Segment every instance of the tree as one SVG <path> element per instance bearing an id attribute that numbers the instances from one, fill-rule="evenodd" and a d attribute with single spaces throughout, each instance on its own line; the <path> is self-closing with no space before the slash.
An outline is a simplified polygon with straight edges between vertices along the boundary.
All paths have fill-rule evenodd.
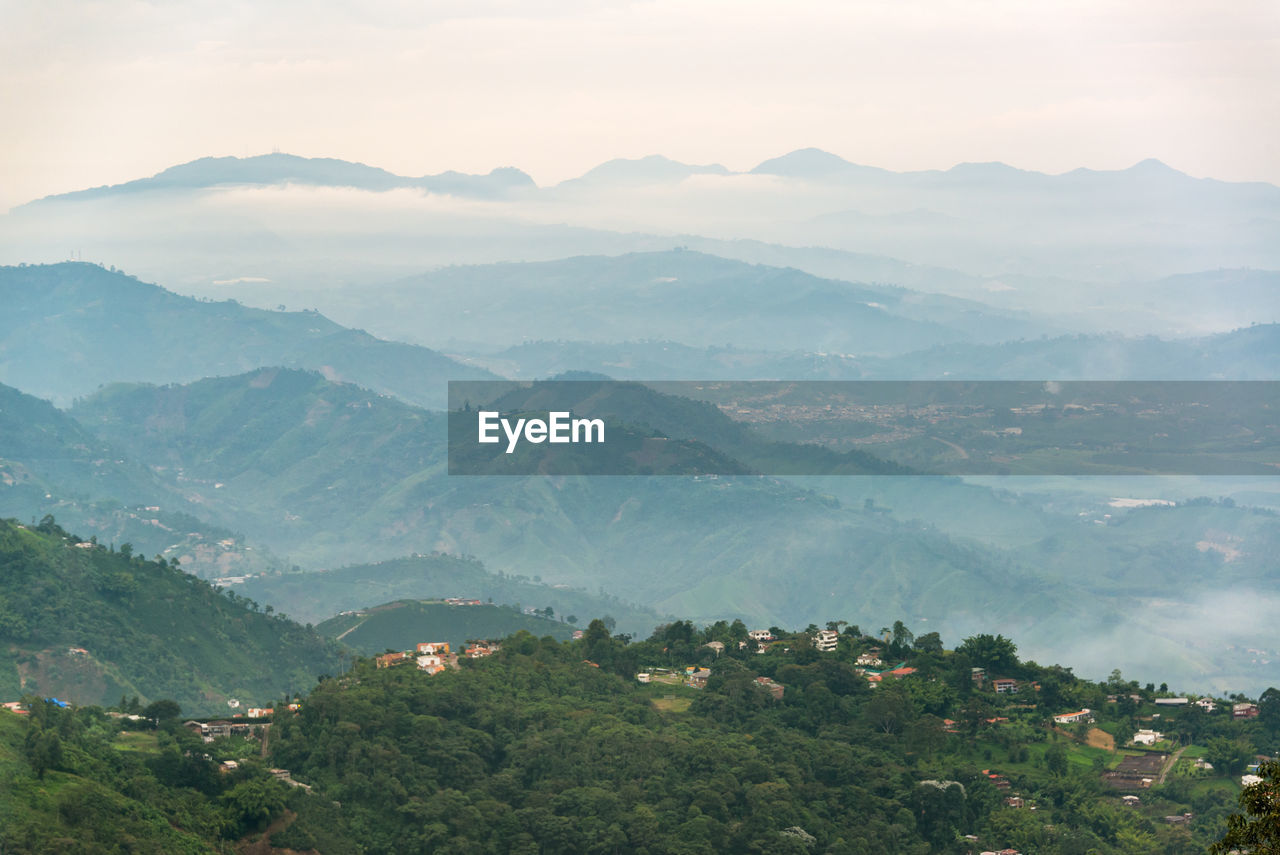
<path id="1" fill-rule="evenodd" d="M 1045 757 L 1046 767 L 1050 773 L 1060 776 L 1066 773 L 1068 765 L 1067 754 L 1066 750 L 1061 743 L 1055 743 L 1046 750 Z"/>
<path id="2" fill-rule="evenodd" d="M 914 647 L 917 651 L 929 653 L 940 653 L 943 649 L 943 643 L 939 632 L 930 632 L 915 639 Z"/>
<path id="3" fill-rule="evenodd" d="M 956 651 L 965 654 L 974 662 L 987 669 L 994 676 L 998 676 L 997 672 L 1006 672 L 1017 667 L 1016 646 L 1013 641 L 1000 635 L 980 634 L 965 639 Z"/>
<path id="4" fill-rule="evenodd" d="M 1262 765 L 1259 772 L 1263 782 L 1246 787 L 1239 796 L 1239 803 L 1245 814 L 1232 814 L 1227 821 L 1227 832 L 1222 839 L 1210 847 L 1212 855 L 1222 855 L 1235 850 L 1248 852 L 1252 855 L 1264 855 L 1280 853 L 1280 762 L 1273 761 Z"/>
<path id="5" fill-rule="evenodd" d="M 158 723 L 177 718 L 181 715 L 181 706 L 171 699 L 158 699 L 147 706 L 143 711 L 143 715 L 154 720 Z"/>
<path id="6" fill-rule="evenodd" d="M 1258 702 L 1259 713 L 1258 718 L 1265 728 L 1275 733 L 1280 733 L 1280 690 L 1272 686 L 1262 693 Z"/>
<path id="7" fill-rule="evenodd" d="M 48 769 L 56 769 L 61 765 L 63 757 L 62 743 L 57 733 L 42 727 L 33 727 L 29 730 L 24 746 L 26 759 L 39 779 L 43 780 Z"/>

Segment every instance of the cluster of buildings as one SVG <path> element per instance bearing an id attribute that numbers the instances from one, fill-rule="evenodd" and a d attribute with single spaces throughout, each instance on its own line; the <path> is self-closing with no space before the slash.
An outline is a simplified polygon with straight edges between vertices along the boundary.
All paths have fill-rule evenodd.
<path id="1" fill-rule="evenodd" d="M 414 650 L 396 651 L 375 657 L 376 667 L 380 669 L 415 663 L 418 670 L 434 675 L 448 668 L 457 669 L 459 654 L 451 651 L 450 642 L 419 642 Z M 468 642 L 461 655 L 466 658 L 475 659 L 491 655 L 500 650 L 500 645 L 494 641 L 473 640 Z M 470 601 L 462 604 L 473 604 Z M 474 604 L 480 604 L 478 600 Z"/>

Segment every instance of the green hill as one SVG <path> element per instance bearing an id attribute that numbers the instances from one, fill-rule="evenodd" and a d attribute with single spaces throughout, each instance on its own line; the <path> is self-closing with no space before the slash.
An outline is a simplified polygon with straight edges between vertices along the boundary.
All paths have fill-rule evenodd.
<path id="1" fill-rule="evenodd" d="M 262 702 L 306 687 L 317 675 L 334 669 L 337 649 L 314 632 L 278 615 L 260 613 L 245 600 L 230 597 L 172 565 L 139 557 L 126 545 L 119 551 L 80 541 L 47 518 L 34 530 L 10 520 L 0 522 L 0 694 L 9 701 L 26 692 L 84 703 L 111 703 L 125 695 L 176 700 L 188 712 L 225 710 L 228 698 Z"/>
<path id="2" fill-rule="evenodd" d="M 329 619 L 316 626 L 318 632 L 340 640 L 343 645 L 366 655 L 375 655 L 388 649 L 405 650 L 422 641 L 445 641 L 451 644 L 455 652 L 461 652 L 465 642 L 474 639 L 501 639 L 523 630 L 537 636 L 550 636 L 560 640 L 570 639 L 575 626 L 554 620 L 527 615 L 515 607 L 491 604 L 477 605 L 452 605 L 439 601 L 401 600 Z"/>
<path id="3" fill-rule="evenodd" d="M 265 365 L 284 365 L 312 369 L 417 403 L 442 405 L 446 380 L 493 378 L 489 372 L 461 364 L 427 348 L 380 340 L 361 331 L 345 328 L 314 312 L 265 311 L 230 302 L 207 302 L 178 295 L 127 275 L 83 262 L 0 268 L 0 364 L 0 381 L 61 403 L 92 392 L 104 384 L 123 381 L 184 382 L 210 376 L 236 374 Z"/>

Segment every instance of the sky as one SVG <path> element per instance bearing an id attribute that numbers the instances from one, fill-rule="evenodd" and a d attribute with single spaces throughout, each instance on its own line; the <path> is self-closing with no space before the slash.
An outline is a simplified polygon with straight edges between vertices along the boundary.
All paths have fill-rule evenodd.
<path id="1" fill-rule="evenodd" d="M 129 180 L 205 155 L 255 155 L 272 150 L 361 161 L 407 175 L 518 166 L 545 185 L 575 176 L 608 159 L 653 154 L 741 169 L 798 148 L 817 146 L 859 163 L 899 170 L 946 168 L 963 161 L 993 161 L 1054 173 L 1084 167 L 1115 170 L 1152 156 L 1195 176 L 1280 182 L 1280 5 L 1273 0 L 1233 2 L 1022 0 L 654 0 L 648 3 L 607 0 L 367 0 L 357 3 L 245 0 L 0 0 L 0 210 L 48 194 Z"/>

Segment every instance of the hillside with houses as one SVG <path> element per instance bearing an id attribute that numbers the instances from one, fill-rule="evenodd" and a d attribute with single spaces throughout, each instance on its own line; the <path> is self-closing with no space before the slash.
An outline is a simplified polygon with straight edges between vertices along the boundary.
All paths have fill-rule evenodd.
<path id="1" fill-rule="evenodd" d="M 1280 749 L 1280 689 L 1253 698 L 1186 695 L 1112 674 L 1106 682 L 1080 679 L 1070 669 L 1022 660 L 1013 641 L 1001 635 L 971 635 L 950 649 L 934 631 L 915 635 L 901 620 L 872 631 L 842 621 L 796 630 L 723 621 L 704 626 L 674 620 L 640 641 L 593 620 L 564 640 L 520 630 L 503 638 L 473 638 L 460 645 L 430 634 L 368 658 L 354 653 L 307 691 L 209 718 L 185 718 L 174 701 L 124 702 L 109 710 L 27 693 L 0 709 L 0 757 L 16 786 L 0 802 L 8 817 L 0 842 L 19 851 L 35 851 L 58 835 L 101 836 L 105 817 L 34 796 L 46 786 L 127 805 L 137 787 L 106 771 L 122 765 L 157 794 L 133 826 L 144 840 L 184 834 L 191 852 L 218 852 L 233 840 L 258 840 L 273 851 L 403 853 L 407 842 L 426 851 L 510 852 L 532 842 L 541 852 L 586 853 L 603 845 L 636 852 L 817 851 L 841 853 L 1197 853 L 1224 834 L 1240 794 L 1275 780 Z M 436 608 L 487 611 L 497 607 L 464 597 Z"/>

